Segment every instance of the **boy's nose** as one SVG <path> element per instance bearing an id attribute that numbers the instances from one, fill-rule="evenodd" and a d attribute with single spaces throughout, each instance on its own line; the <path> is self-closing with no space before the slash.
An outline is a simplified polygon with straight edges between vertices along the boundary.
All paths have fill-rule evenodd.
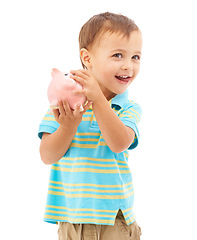
<path id="1" fill-rule="evenodd" d="M 132 70 L 133 72 L 133 66 L 132 61 L 125 61 L 122 65 L 122 69 L 125 70 Z"/>

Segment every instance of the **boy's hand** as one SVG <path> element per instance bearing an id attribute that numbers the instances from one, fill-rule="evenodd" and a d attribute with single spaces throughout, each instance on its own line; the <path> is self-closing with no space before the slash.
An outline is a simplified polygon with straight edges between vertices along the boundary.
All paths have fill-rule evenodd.
<path id="1" fill-rule="evenodd" d="M 67 101 L 63 99 L 63 101 L 58 102 L 58 109 L 53 109 L 53 114 L 54 112 L 55 119 L 60 125 L 58 129 L 54 132 L 50 134 L 48 133 L 43 133 L 43 135 L 40 147 L 40 151 L 41 157 L 44 163 L 47 164 L 53 164 L 60 160 L 62 158 L 69 148 L 72 141 L 76 133 L 78 126 L 82 120 L 82 116 L 92 103 L 91 102 L 87 102 L 87 103 L 84 107 L 84 111 L 80 112 L 80 106 L 77 106 L 77 107 L 74 111 L 70 109 L 70 107 Z"/>
<path id="2" fill-rule="evenodd" d="M 55 120 L 59 123 L 61 127 L 65 128 L 69 128 L 72 126 L 78 126 L 80 123 L 82 119 L 83 114 L 84 114 L 92 103 L 89 100 L 87 103 L 84 107 L 84 111 L 80 111 L 80 105 L 76 107 L 77 108 L 73 111 L 70 107 L 66 99 L 62 101 L 58 102 L 58 109 L 53 109 L 54 117 L 55 115 Z"/>
<path id="3" fill-rule="evenodd" d="M 89 70 L 82 69 L 78 70 L 73 70 L 70 72 L 74 75 L 69 76 L 73 79 L 78 82 L 83 86 L 83 90 L 73 92 L 76 94 L 83 94 L 87 97 L 88 101 L 91 101 L 92 103 L 96 101 L 101 97 L 99 96 L 103 96 L 103 94 L 97 81 L 92 77 L 90 75 L 88 71 Z"/>
<path id="4" fill-rule="evenodd" d="M 118 153 L 122 152 L 128 148 L 132 143 L 135 136 L 134 130 L 124 125 L 124 124 L 119 118 L 111 107 L 108 101 L 103 94 L 100 87 L 98 83 L 94 78 L 90 76 L 89 70 L 78 70 L 76 71 L 71 71 L 72 74 L 76 74 L 73 76 L 71 75 L 72 78 L 78 82 L 83 86 L 83 90 L 77 91 L 76 90 L 76 94 L 84 94 L 90 102 L 92 101 L 93 110 L 101 132 L 104 139 L 108 146 L 113 152 Z"/>

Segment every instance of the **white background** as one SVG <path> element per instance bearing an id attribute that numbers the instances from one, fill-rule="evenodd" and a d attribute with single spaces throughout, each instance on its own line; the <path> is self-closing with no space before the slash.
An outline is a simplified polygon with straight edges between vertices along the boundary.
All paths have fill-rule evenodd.
<path id="1" fill-rule="evenodd" d="M 11 239 L 43 239 L 52 240 L 57 239 L 57 226 L 42 222 L 46 199 L 50 166 L 46 166 L 41 162 L 39 154 L 39 140 L 37 136 L 38 126 L 48 107 L 46 91 L 50 78 L 51 67 L 56 67 L 63 71 L 81 68 L 78 50 L 78 34 L 81 27 L 87 20 L 95 14 L 107 11 L 124 14 L 133 19 L 141 29 L 143 36 L 143 53 L 140 73 L 130 88 L 130 98 L 140 104 L 143 110 L 142 120 L 139 126 L 141 137 L 140 143 L 137 149 L 130 152 L 130 166 L 133 174 L 135 190 L 135 211 L 138 222 L 143 232 L 143 240 L 197 239 L 196 227 L 197 203 L 196 185 L 197 181 L 196 166 L 197 156 L 196 152 L 197 120 L 196 109 L 197 99 L 196 95 L 197 85 L 197 61 L 196 6 L 194 1 L 169 0 L 163 1 L 150 0 L 106 1 L 67 1 L 53 0 L 11 1 L 7 0 L 0 3 L 0 82 L 1 122 L 0 209 L 1 228 L 0 239 L 6 240 Z"/>

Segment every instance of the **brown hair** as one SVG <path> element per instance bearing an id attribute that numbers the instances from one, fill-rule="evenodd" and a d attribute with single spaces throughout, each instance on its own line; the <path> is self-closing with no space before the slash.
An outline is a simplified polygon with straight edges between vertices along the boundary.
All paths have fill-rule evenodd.
<path id="1" fill-rule="evenodd" d="M 96 38 L 100 33 L 104 33 L 108 32 L 113 33 L 119 33 L 123 35 L 125 37 L 129 37 L 131 32 L 137 30 L 139 30 L 138 26 L 136 25 L 134 21 L 125 16 L 120 14 L 116 14 L 108 12 L 107 12 L 96 15 L 95 15 L 91 18 L 83 25 L 79 34 L 79 49 L 86 48 L 84 49 L 90 50 Z M 82 62 L 83 67 L 85 67 L 83 64 Z"/>

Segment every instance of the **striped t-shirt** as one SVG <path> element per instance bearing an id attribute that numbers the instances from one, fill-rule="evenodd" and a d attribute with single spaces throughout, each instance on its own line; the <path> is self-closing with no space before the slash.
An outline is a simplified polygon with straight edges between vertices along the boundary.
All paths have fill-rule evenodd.
<path id="1" fill-rule="evenodd" d="M 61 222 L 79 223 L 86 224 L 114 225 L 116 215 L 119 209 L 121 209 L 128 225 L 135 221 L 135 217 L 133 211 L 133 203 L 134 197 L 132 176 L 128 164 L 128 149 L 120 153 L 115 153 L 110 150 L 105 141 L 102 135 L 92 109 L 91 106 L 85 113 L 69 148 L 63 157 L 56 163 L 51 166 L 51 171 L 49 183 L 47 202 L 45 212 L 44 221 L 52 223 Z M 109 103 L 115 112 L 125 125 L 133 129 L 135 133 L 135 138 L 129 149 L 137 147 L 139 135 L 137 125 L 140 119 L 141 109 L 139 105 L 132 101 L 128 101 L 128 90 L 125 93 L 115 96 Z M 39 137 L 42 138 L 43 132 L 52 133 L 56 131 L 59 126 L 52 113 L 47 112 L 42 121 L 39 128 Z"/>

